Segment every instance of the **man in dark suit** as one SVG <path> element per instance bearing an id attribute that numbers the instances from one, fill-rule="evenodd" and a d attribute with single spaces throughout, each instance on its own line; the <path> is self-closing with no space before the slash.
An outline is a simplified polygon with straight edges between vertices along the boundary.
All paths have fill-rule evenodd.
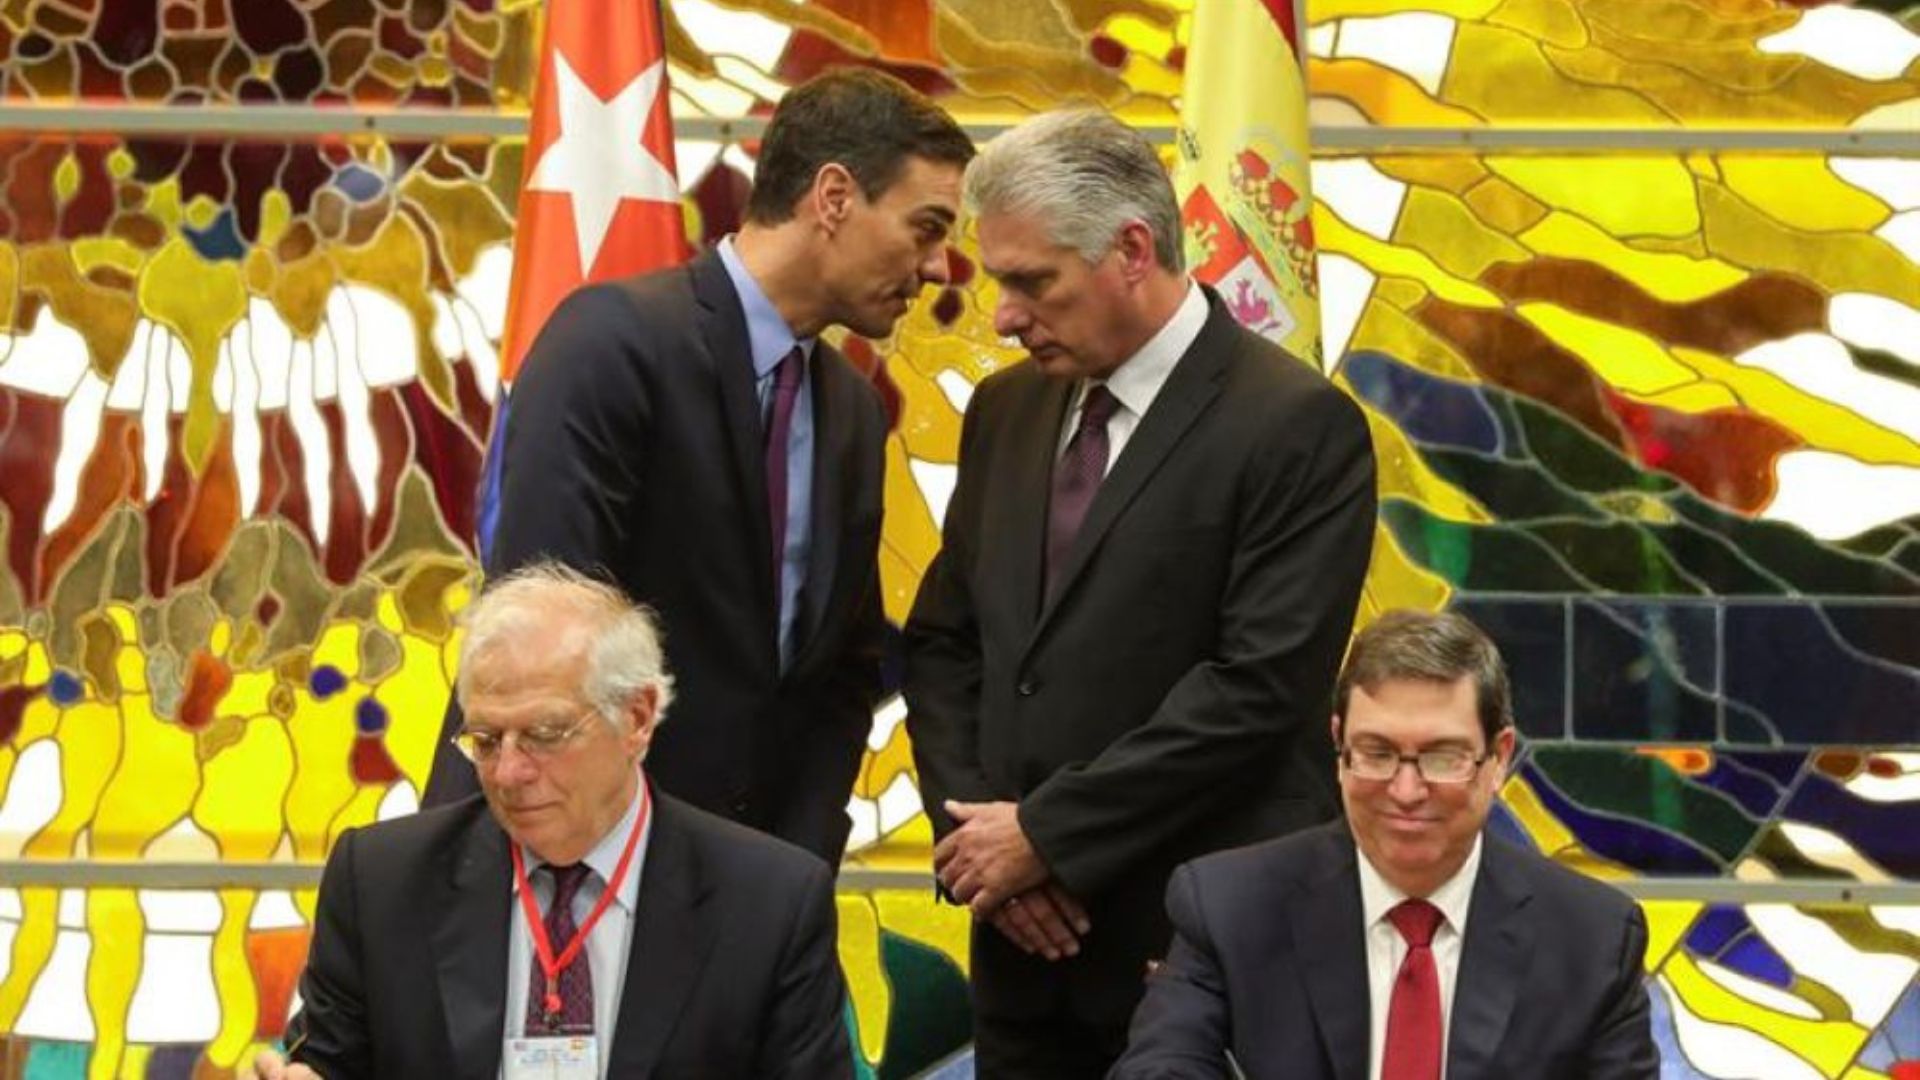
<path id="1" fill-rule="evenodd" d="M 532 565 L 493 583 L 469 609 L 457 685 L 466 718 L 459 745 L 476 764 L 484 796 L 346 833 L 334 848 L 323 877 L 298 1013 L 288 1027 L 289 1066 L 267 1053 L 255 1065 L 264 1076 L 480 1080 L 527 1075 L 638 1078 L 852 1077 L 853 1064 L 844 1024 L 845 993 L 836 957 L 832 872 L 814 856 L 650 790 L 640 767 L 673 691 L 652 620 L 611 587 L 551 563 Z M 518 1071 L 517 1067 L 557 1053 L 585 1055 L 571 1072 Z"/>
<path id="2" fill-rule="evenodd" d="M 1652 1078 L 1659 1072 L 1642 972 L 1648 936 L 1642 912 L 1619 892 L 1481 831 L 1515 749 L 1507 677 L 1492 641 L 1460 616 L 1395 611 L 1359 634 L 1340 680 L 1332 725 L 1348 822 L 1201 859 L 1177 870 L 1166 896 L 1176 935 L 1170 958 L 1152 977 L 1115 1080 L 1231 1076 L 1343 1080 L 1473 1080 L 1511 1077 Z"/>
<path id="3" fill-rule="evenodd" d="M 909 722 L 924 800 L 939 838 L 934 861 L 944 889 L 975 912 L 972 956 L 977 1064 L 983 1076 L 1097 1077 L 1121 1051 L 1148 957 L 1161 955 L 1168 933 L 1160 897 L 1173 865 L 1199 854 L 1313 825 L 1336 811 L 1330 765 L 1314 749 L 1320 713 L 1351 624 L 1374 530 L 1374 466 L 1361 411 L 1319 374 L 1236 323 L 1217 298 L 1183 273 L 1179 209 L 1154 150 L 1121 122 L 1100 113 L 1055 113 L 1029 121 L 987 146 L 966 175 L 985 271 L 1000 285 L 996 329 L 1026 346 L 1031 359 L 983 380 L 967 410 L 942 550 L 927 573 L 907 627 Z"/>
<path id="4" fill-rule="evenodd" d="M 649 761 L 650 774 L 675 797 L 785 839 L 837 864 L 848 837 L 846 806 L 871 724 L 884 626 L 877 576 L 886 418 L 874 386 L 818 335 L 831 325 L 882 338 L 927 282 L 945 282 L 961 172 L 973 145 L 947 114 L 895 79 L 869 70 L 830 72 L 783 97 L 765 133 L 745 225 L 738 234 L 682 267 L 578 291 L 561 305 L 538 336 L 511 394 L 503 445 L 497 528 L 484 562 L 489 577 L 542 557 L 601 574 L 662 614 L 682 689 L 675 724 L 663 731 Z M 473 791 L 473 770 L 445 748 L 435 760 L 426 803 L 447 803 Z M 461 722 L 450 709 L 448 735 Z"/>

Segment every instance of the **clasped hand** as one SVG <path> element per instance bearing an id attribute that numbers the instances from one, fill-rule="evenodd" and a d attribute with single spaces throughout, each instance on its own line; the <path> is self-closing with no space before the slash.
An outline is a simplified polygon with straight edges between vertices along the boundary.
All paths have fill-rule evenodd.
<path id="1" fill-rule="evenodd" d="M 1015 802 L 966 803 L 950 800 L 943 807 L 959 825 L 936 845 L 933 864 L 940 883 L 956 901 L 967 904 L 977 920 L 988 922 L 1023 951 L 1055 960 L 1077 955 L 1080 941 L 1092 927 L 1083 906 L 1056 882 L 1021 828 Z"/>

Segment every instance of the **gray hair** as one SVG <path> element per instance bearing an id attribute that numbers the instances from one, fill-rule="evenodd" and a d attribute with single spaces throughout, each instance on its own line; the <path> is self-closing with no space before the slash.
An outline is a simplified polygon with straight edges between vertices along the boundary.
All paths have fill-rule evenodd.
<path id="1" fill-rule="evenodd" d="M 1005 132 L 986 145 L 965 172 L 964 197 L 970 214 L 1007 213 L 1030 215 L 1045 223 L 1053 242 L 1076 251 L 1089 263 L 1108 252 L 1124 224 L 1138 219 L 1153 233 L 1156 262 L 1174 274 L 1184 270 L 1183 232 L 1177 200 L 1167 172 L 1150 144 L 1136 131 L 1108 113 L 1089 110 L 1065 110 L 1040 114 Z"/>
<path id="2" fill-rule="evenodd" d="M 1463 616 L 1452 612 L 1434 613 L 1402 609 L 1385 612 L 1355 637 L 1335 689 L 1334 716 L 1345 718 L 1354 686 L 1372 693 L 1388 682 L 1403 680 L 1452 683 L 1464 677 L 1472 677 L 1481 729 L 1490 746 L 1500 731 L 1513 725 L 1509 677 L 1497 646 L 1480 628 Z"/>
<path id="3" fill-rule="evenodd" d="M 557 562 L 543 561 L 527 565 L 489 583 L 462 615 L 465 636 L 460 647 L 455 693 L 464 708 L 479 658 L 498 648 L 528 647 L 527 635 L 536 631 L 536 614 L 559 611 L 589 636 L 586 671 L 580 690 L 594 708 L 612 721 L 635 694 L 651 686 L 657 693 L 656 723 L 663 718 L 672 699 L 673 678 L 665 666 L 661 632 L 651 610 L 630 600 L 620 589 Z"/>

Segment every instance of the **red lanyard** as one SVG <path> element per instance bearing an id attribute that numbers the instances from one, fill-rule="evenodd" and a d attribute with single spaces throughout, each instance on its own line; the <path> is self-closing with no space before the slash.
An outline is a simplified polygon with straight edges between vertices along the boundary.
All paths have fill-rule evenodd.
<path id="1" fill-rule="evenodd" d="M 559 976 L 579 955 L 592 930 L 616 895 L 627 873 L 650 812 L 650 797 L 647 783 L 643 776 L 639 785 L 640 809 L 612 876 L 598 901 L 560 954 L 556 957 L 531 889 L 518 843 L 510 843 L 509 848 L 522 908 L 532 936 L 536 958 L 545 977 L 544 1011 L 550 1017 L 561 1013 L 563 1005 L 558 990 Z"/>

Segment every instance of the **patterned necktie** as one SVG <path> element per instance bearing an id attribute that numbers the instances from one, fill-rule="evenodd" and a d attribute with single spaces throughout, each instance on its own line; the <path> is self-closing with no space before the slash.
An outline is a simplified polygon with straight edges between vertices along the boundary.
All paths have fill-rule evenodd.
<path id="1" fill-rule="evenodd" d="M 794 410 L 805 366 L 800 347 L 795 345 L 774 368 L 771 401 L 765 434 L 764 461 L 772 544 L 771 556 L 776 599 L 781 595 L 788 513 L 788 447 Z"/>
<path id="2" fill-rule="evenodd" d="M 585 948 L 560 974 L 557 985 L 563 1008 L 557 1016 L 549 1018 L 545 1012 L 546 980 L 537 958 L 532 962 L 525 1025 L 525 1036 L 535 1037 L 567 1033 L 593 1032 L 595 1024 L 591 970 Z M 569 866 L 545 866 L 540 869 L 550 874 L 555 882 L 554 893 L 543 921 L 548 938 L 555 955 L 565 950 L 577 931 L 572 905 L 578 890 L 592 872 L 585 863 L 577 863 Z"/>
<path id="3" fill-rule="evenodd" d="M 1053 595 L 1071 548 L 1106 471 L 1109 455 L 1108 422 L 1119 407 L 1119 402 L 1103 384 L 1089 387 L 1081 407 L 1079 423 L 1063 455 L 1055 465 L 1048 517 L 1045 572 L 1047 597 Z"/>
<path id="4" fill-rule="evenodd" d="M 1443 916 L 1435 906 L 1425 900 L 1408 899 L 1387 913 L 1409 947 L 1395 979 L 1389 1005 L 1381 1080 L 1439 1080 L 1442 1074 L 1442 1019 L 1438 973 L 1430 945 Z"/>

